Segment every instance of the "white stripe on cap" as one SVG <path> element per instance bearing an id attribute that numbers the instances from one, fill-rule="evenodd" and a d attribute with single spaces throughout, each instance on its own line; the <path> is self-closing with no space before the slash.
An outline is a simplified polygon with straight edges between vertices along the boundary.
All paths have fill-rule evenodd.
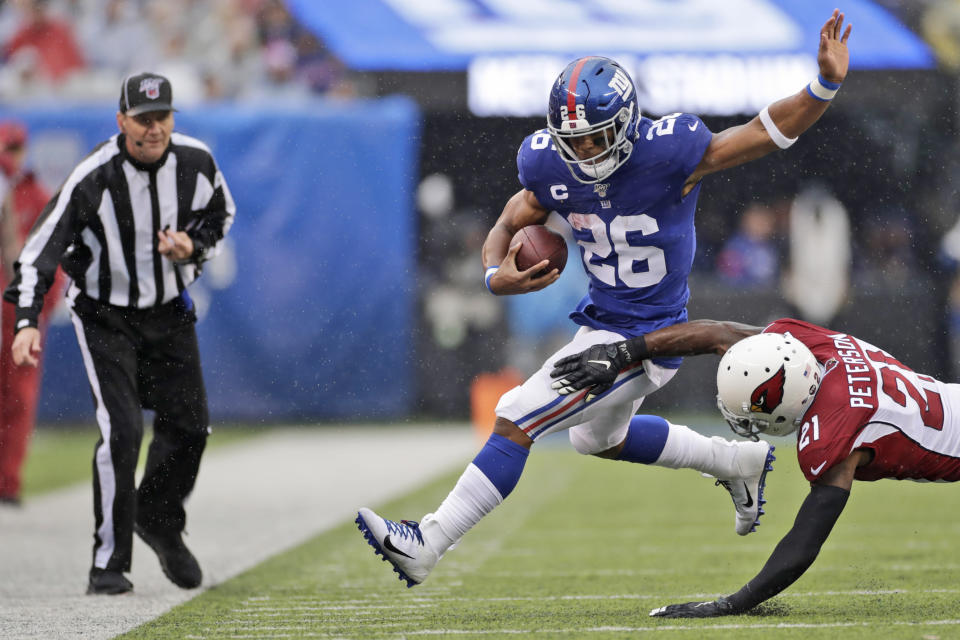
<path id="1" fill-rule="evenodd" d="M 128 89 L 128 85 L 130 80 L 135 74 L 129 74 L 124 78 L 123 85 L 123 90 L 124 102 L 125 106 L 123 110 L 125 113 L 130 107 L 129 102 Z"/>

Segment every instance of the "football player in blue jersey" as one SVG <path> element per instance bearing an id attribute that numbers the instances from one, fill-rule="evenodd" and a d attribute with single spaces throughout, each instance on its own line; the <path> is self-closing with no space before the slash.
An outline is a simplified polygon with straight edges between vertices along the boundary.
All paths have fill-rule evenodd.
<path id="1" fill-rule="evenodd" d="M 591 285 L 570 318 L 580 327 L 571 342 L 549 357 L 542 367 L 521 385 L 505 393 L 497 405 L 494 432 L 438 509 L 417 521 L 390 521 L 363 507 L 355 521 L 374 550 L 386 558 L 409 587 L 424 581 L 443 554 L 511 492 L 519 479 L 532 443 L 548 434 L 566 429 L 576 451 L 604 458 L 676 468 L 691 468 L 714 477 L 734 498 L 736 531 L 742 536 L 754 530 L 760 516 L 766 472 L 771 469 L 773 447 L 765 442 L 740 442 L 707 437 L 658 417 L 635 415 L 645 396 L 665 385 L 676 372 L 681 358 L 651 358 L 638 348 L 617 349 L 613 344 L 638 345 L 632 338 L 687 320 L 688 278 L 695 252 L 694 210 L 703 177 L 788 147 L 824 113 L 847 74 L 849 26 L 843 27 L 844 15 L 836 10 L 821 28 L 818 54 L 819 76 L 796 94 L 770 104 L 747 123 L 713 134 L 696 115 L 674 113 L 654 121 L 640 115 L 634 84 L 625 70 L 612 59 L 592 56 L 573 61 L 558 77 L 550 94 L 546 129 L 528 135 L 517 154 L 521 190 L 510 199 L 487 237 L 482 253 L 487 287 L 495 295 L 520 294 L 545 288 L 560 276 L 556 269 L 543 274 L 547 260 L 520 272 L 514 260 L 520 245 L 509 246 L 514 234 L 525 226 L 544 223 L 552 210 L 569 222 Z M 621 372 L 609 385 L 573 391 L 550 377 L 556 360 L 593 348 L 605 350 Z M 596 366 L 610 365 L 600 357 Z"/>

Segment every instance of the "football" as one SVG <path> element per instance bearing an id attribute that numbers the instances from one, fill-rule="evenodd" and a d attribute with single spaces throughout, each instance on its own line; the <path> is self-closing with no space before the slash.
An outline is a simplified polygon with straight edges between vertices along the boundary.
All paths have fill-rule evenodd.
<path id="1" fill-rule="evenodd" d="M 562 273 L 567 259 L 567 245 L 563 236 L 544 225 L 531 225 L 520 229 L 511 240 L 510 247 L 521 241 L 522 245 L 516 256 L 516 263 L 518 270 L 523 271 L 544 260 L 551 261 L 546 270 L 548 272 L 555 268 Z"/>

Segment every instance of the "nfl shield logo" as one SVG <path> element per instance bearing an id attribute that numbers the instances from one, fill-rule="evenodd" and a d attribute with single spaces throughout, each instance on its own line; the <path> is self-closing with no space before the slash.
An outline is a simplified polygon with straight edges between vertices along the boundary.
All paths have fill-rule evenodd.
<path id="1" fill-rule="evenodd" d="M 148 78 L 141 81 L 139 88 L 139 91 L 145 94 L 147 98 L 152 100 L 158 98 L 160 94 L 160 84 L 163 80 L 159 78 Z"/>

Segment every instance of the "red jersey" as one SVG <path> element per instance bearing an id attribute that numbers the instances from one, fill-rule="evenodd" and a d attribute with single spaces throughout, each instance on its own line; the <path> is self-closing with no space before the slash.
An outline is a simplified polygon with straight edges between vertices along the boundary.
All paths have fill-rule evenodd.
<path id="1" fill-rule="evenodd" d="M 824 368 L 822 382 L 816 396 L 804 415 L 797 442 L 798 461 L 805 476 L 812 482 L 832 467 L 845 459 L 856 449 L 870 449 L 875 455 L 869 464 L 856 470 L 855 479 L 869 481 L 887 478 L 933 481 L 960 481 L 960 385 L 943 383 L 929 376 L 916 373 L 880 348 L 852 336 L 793 319 L 780 319 L 768 326 L 764 331 L 791 335 L 806 345 Z"/>
<path id="2" fill-rule="evenodd" d="M 50 198 L 49 193 L 36 177 L 31 170 L 10 178 L 9 188 L 12 192 L 12 203 L 19 233 L 18 246 L 21 246 L 44 209 Z M 46 295 L 48 301 L 55 300 L 59 298 L 65 283 L 65 277 L 62 271 L 58 269 L 55 281 Z M 0 288 L 4 288 L 8 285 L 4 268 L 0 270 Z M 48 315 L 53 308 L 54 304 L 45 304 L 44 313 Z M 0 255 L 0 259 L 6 260 Z"/>
<path id="3" fill-rule="evenodd" d="M 50 199 L 49 193 L 40 183 L 32 171 L 28 171 L 13 180 L 11 187 L 13 191 L 13 207 L 18 219 L 20 235 L 20 243 L 23 243 L 37 219 Z"/>

